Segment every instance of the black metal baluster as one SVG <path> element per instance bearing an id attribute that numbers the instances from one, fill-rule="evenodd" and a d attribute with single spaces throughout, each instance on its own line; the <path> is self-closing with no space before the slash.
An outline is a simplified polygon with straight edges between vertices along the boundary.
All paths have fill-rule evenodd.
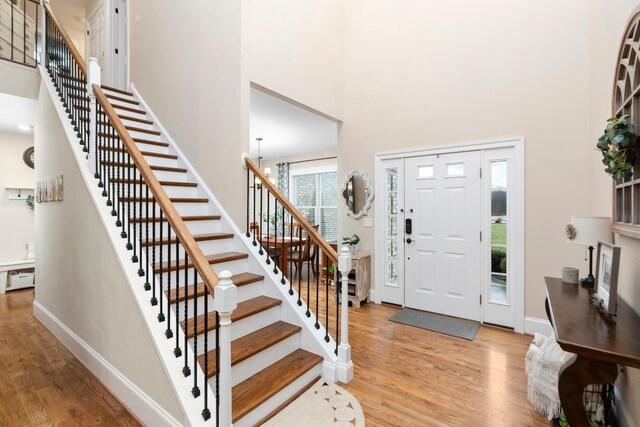
<path id="1" fill-rule="evenodd" d="M 180 255 L 179 246 L 180 248 L 180 242 L 176 234 L 175 241 L 176 239 L 175 247 L 176 255 L 175 259 L 176 265 L 175 292 L 175 299 L 176 301 L 174 311 L 175 309 L 175 325 L 176 331 L 175 335 L 176 339 L 176 345 L 174 349 L 174 353 L 175 357 L 180 357 L 182 353 L 180 346 L 179 338 L 180 336 L 178 328 L 179 323 L 180 305 L 178 296 L 180 291 L 180 270 L 181 266 Z M 184 267 L 187 271 L 187 255 L 185 250 L 185 254 Z M 169 245 L 171 245 L 171 237 L 169 240 Z M 182 303 L 186 305 L 186 300 Z M 186 285 L 185 290 L 186 292 Z"/>
<path id="2" fill-rule="evenodd" d="M 260 180 L 259 190 L 260 204 L 259 216 L 258 229 L 261 235 L 263 233 L 262 229 L 263 223 L 263 188 L 264 186 Z M 263 246 L 260 242 L 259 255 L 263 255 Z M 268 228 L 268 222 L 269 220 L 268 217 L 266 222 Z M 261 236 L 258 237 L 261 238 Z"/>
<path id="3" fill-rule="evenodd" d="M 310 287 L 311 277 L 310 273 L 311 260 L 310 260 L 306 262 L 307 266 L 307 302 L 306 300 L 307 308 L 306 313 L 305 313 L 307 317 L 311 317 L 311 313 L 309 308 L 310 304 Z M 308 235 L 307 238 L 310 243 L 309 248 L 309 253 L 311 253 L 311 242 L 310 235 Z M 304 255 L 305 257 L 307 256 L 306 252 Z M 305 253 L 306 251 L 306 246 L 305 249 Z M 299 267 L 302 268 L 302 265 Z M 302 257 L 302 252 L 301 255 Z M 301 276 L 301 271 L 300 274 Z"/>
<path id="4" fill-rule="evenodd" d="M 172 274 L 171 253 L 172 252 L 170 238 L 171 240 L 171 227 L 169 223 L 167 223 L 167 288 L 167 306 L 166 310 L 167 318 L 167 328 L 165 332 L 166 339 L 169 339 L 173 337 L 173 333 L 171 329 L 171 317 L 170 306 L 171 302 L 170 298 L 171 292 L 171 278 Z"/>
<path id="5" fill-rule="evenodd" d="M 337 356 L 338 352 L 339 338 L 340 308 L 340 301 L 341 293 L 342 286 L 349 285 L 345 283 L 345 278 L 341 274 L 339 275 L 340 281 L 340 287 L 336 286 L 336 291 L 338 294 L 336 300 L 336 325 L 335 346 L 336 344 L 335 353 Z"/>
<path id="6" fill-rule="evenodd" d="M 288 259 L 288 264 L 289 294 L 294 295 L 293 285 L 293 281 L 291 276 L 292 272 L 292 266 L 293 266 L 291 257 L 293 250 L 293 219 L 292 215 L 289 215 L 289 219 L 291 225 L 289 229 L 289 237 L 291 244 L 291 249 L 287 255 Z M 285 283 L 284 278 L 284 259 L 283 262 L 282 277 L 281 281 L 283 284 Z M 283 238 L 282 250 L 286 250 Z M 283 216 L 285 216 L 285 208 L 283 204 L 282 208 L 283 210 Z"/>
<path id="7" fill-rule="evenodd" d="M 189 283 L 188 278 L 189 277 L 188 272 L 189 272 L 188 263 L 189 258 L 187 253 L 185 249 L 185 261 L 184 290 L 184 326 L 184 360 L 183 373 L 186 378 L 192 373 L 188 365 L 188 354 L 187 347 L 188 343 L 187 339 L 188 333 L 188 303 L 189 299 L 188 286 Z M 194 302 L 197 297 L 196 289 L 194 286 L 194 292 L 193 296 Z M 194 335 L 196 331 L 194 328 Z M 195 364 L 194 367 L 195 370 Z"/>
<path id="8" fill-rule="evenodd" d="M 274 256 L 282 262 L 285 253 L 280 253 L 279 257 L 277 253 L 278 248 L 277 241 L 277 221 L 276 223 L 276 227 L 274 231 L 274 237 L 273 246 Z M 278 200 L 274 197 L 274 212 L 277 217 L 278 211 Z M 273 273 L 278 275 L 278 264 L 274 258 L 273 267 Z M 282 224 L 283 224 L 282 231 L 283 229 L 282 239 L 284 239 L 284 226 L 285 222 L 283 217 Z"/>
<path id="9" fill-rule="evenodd" d="M 152 239 L 154 243 L 152 247 L 152 263 L 149 268 L 152 272 L 152 295 L 151 302 L 152 306 L 157 305 L 156 288 L 156 278 L 157 274 L 155 270 L 156 268 L 156 212 L 156 206 L 155 195 L 152 199 Z"/>
<path id="10" fill-rule="evenodd" d="M 316 301 L 315 308 L 316 318 L 315 327 L 316 329 L 320 329 L 319 318 L 319 289 L 321 276 L 320 271 L 320 267 L 319 263 L 320 257 L 318 253 L 316 252 L 315 256 L 316 262 L 316 273 L 317 273 L 315 277 L 316 281 Z"/>
<path id="11" fill-rule="evenodd" d="M 266 243 L 267 241 L 266 260 L 266 264 L 269 265 L 271 261 L 270 258 L 269 251 L 274 251 L 274 256 L 277 249 L 277 245 L 275 244 L 276 240 L 277 228 L 277 211 L 275 212 L 274 217 L 274 242 L 271 242 L 270 237 L 270 193 L 271 192 L 267 191 L 267 205 L 266 203 L 267 211 L 266 215 L 267 221 L 266 225 L 267 227 L 267 236 Z"/>
<path id="12" fill-rule="evenodd" d="M 329 297 L 330 299 L 329 290 L 329 276 L 327 273 L 325 284 L 325 336 L 324 338 L 327 343 L 330 341 L 329 332 Z M 325 260 L 328 266 L 329 260 L 327 255 L 325 253 Z M 334 278 L 336 277 L 335 274 L 335 266 L 334 269 Z M 334 286 L 337 290 L 337 284 L 334 284 Z M 334 266 L 332 259 L 331 261 Z"/>
<path id="13" fill-rule="evenodd" d="M 145 291 L 150 291 L 151 287 L 149 276 L 150 265 L 149 264 L 149 246 L 155 246 L 155 239 L 152 239 L 150 243 L 149 238 L 149 219 L 150 221 L 149 208 L 150 197 L 149 194 L 149 186 L 145 185 L 146 190 L 145 193 L 146 202 L 145 203 L 145 218 L 144 216 L 145 224 L 145 238 L 146 244 L 145 248 L 146 270 L 146 281 L 144 287 Z"/>
<path id="14" fill-rule="evenodd" d="M 122 227 L 124 219 L 123 204 L 121 199 L 122 197 L 122 182 L 121 175 L 122 161 L 122 157 L 124 149 L 124 145 L 122 140 L 118 136 L 116 142 L 116 150 L 114 153 L 114 161 L 116 164 L 115 173 L 116 171 L 116 186 L 114 189 L 114 206 L 117 206 L 117 218 L 115 223 L 116 227 Z"/>
<path id="15" fill-rule="evenodd" d="M 194 268 L 194 277 L 193 281 L 194 291 L 194 306 L 193 319 L 194 317 L 193 335 L 194 339 L 193 352 L 194 380 L 194 385 L 191 392 L 194 398 L 197 398 L 200 394 L 200 390 L 198 386 L 197 364 L 198 354 L 198 301 L 198 274 L 197 269 Z M 186 328 L 188 323 L 185 317 L 185 346 L 187 341 L 187 332 Z M 207 374 L 205 370 L 204 379 L 204 385 L 206 385 Z M 206 297 L 206 291 L 205 293 L 205 299 Z M 185 353 L 186 355 L 186 348 Z"/>
<path id="16" fill-rule="evenodd" d="M 104 184 L 102 178 L 104 175 L 103 169 L 104 165 L 103 166 L 104 161 L 103 157 L 104 147 L 104 136 L 102 130 L 102 123 L 97 122 L 96 127 L 98 131 L 97 134 L 98 139 L 97 141 L 96 162 L 96 172 L 95 177 L 99 180 L 98 187 L 102 188 Z M 102 107 L 100 104 L 99 110 L 102 111 Z"/>
<path id="17" fill-rule="evenodd" d="M 253 219 L 252 223 L 253 231 L 252 229 L 253 239 L 253 243 L 252 241 L 253 246 L 257 246 L 256 235 L 257 231 L 256 226 L 257 225 L 256 218 L 256 183 L 255 172 L 253 175 L 254 178 L 252 182 L 253 202 Z"/>
<path id="18" fill-rule="evenodd" d="M 142 257 L 142 239 L 143 225 L 141 221 L 138 226 L 138 259 L 139 265 L 138 274 L 140 277 L 144 277 L 144 273 Z M 138 171 L 138 179 L 137 183 L 139 195 L 139 209 L 140 217 L 144 219 L 143 214 L 142 204 L 147 202 L 143 198 L 143 179 L 142 175 L 140 171 Z"/>
<path id="19" fill-rule="evenodd" d="M 113 159 L 114 155 L 113 151 L 114 141 L 114 130 L 113 126 L 109 126 L 107 129 L 108 134 L 106 151 L 108 159 L 108 163 L 107 176 L 105 176 L 105 189 L 107 193 L 107 199 L 106 206 L 112 206 L 111 216 L 114 216 L 115 212 L 112 201 L 112 190 L 113 182 L 112 184 L 113 174 L 114 161 Z"/>
<path id="20" fill-rule="evenodd" d="M 251 236 L 250 231 L 250 190 L 251 186 L 250 179 L 250 170 L 247 166 L 247 192 L 246 225 L 246 237 L 248 238 Z"/>
<path id="21" fill-rule="evenodd" d="M 131 219 L 127 223 L 127 229 L 126 233 L 127 243 L 126 247 L 129 251 L 132 249 L 131 238 L 131 228 L 132 222 L 134 223 L 139 220 L 139 219 L 131 215 L 131 186 L 132 182 L 131 175 L 131 157 L 128 152 L 126 158 L 127 161 L 125 167 L 126 167 L 127 183 L 127 198 L 126 196 L 127 204 L 127 217 Z"/>
<path id="22" fill-rule="evenodd" d="M 165 317 L 163 313 L 163 297 L 164 291 L 163 287 L 164 275 L 163 271 L 164 267 L 163 248 L 163 228 L 164 230 L 163 221 L 163 212 L 161 208 L 159 210 L 159 242 L 160 240 L 159 249 L 159 263 L 154 265 L 154 273 L 159 275 L 159 296 L 160 300 L 159 303 L 160 312 L 157 319 L 161 322 L 165 320 Z"/>
<path id="23" fill-rule="evenodd" d="M 125 177 L 125 160 L 128 155 L 128 152 L 124 144 L 124 141 L 121 141 L 122 149 L 118 154 L 118 159 L 119 167 L 118 165 L 119 176 L 121 177 L 119 189 L 119 193 L 118 197 L 120 202 L 121 220 L 121 232 L 120 234 L 122 238 L 127 238 L 127 230 L 129 222 L 136 219 L 131 218 L 126 211 L 125 206 L 125 186 L 129 184 Z"/>
<path id="24" fill-rule="evenodd" d="M 208 350 L 208 330 L 209 332 L 208 323 L 208 289 L 205 284 L 204 301 L 204 341 L 203 345 L 204 365 L 204 381 L 203 385 L 204 393 L 204 407 L 202 412 L 202 416 L 205 421 L 211 418 L 211 414 L 208 408 L 208 387 L 207 383 L 208 373 L 209 372 L 208 368 L 209 366 L 208 361 L 209 357 Z M 217 371 L 216 374 L 217 377 Z"/>
<path id="25" fill-rule="evenodd" d="M 132 163 L 133 171 L 133 217 L 142 220 L 142 215 L 140 212 L 140 217 L 137 216 L 137 205 L 140 201 L 140 197 L 138 197 L 139 190 L 138 181 L 139 171 L 135 163 Z M 133 241 L 133 254 L 131 260 L 134 263 L 138 263 L 137 248 L 140 242 L 138 240 L 136 243 L 136 232 L 138 221 L 134 221 L 133 224 L 133 233 L 132 237 Z"/>
<path id="26" fill-rule="evenodd" d="M 302 273 L 302 266 L 300 263 L 296 263 L 296 273 L 298 277 L 298 300 L 297 302 L 298 306 L 302 306 L 302 302 L 301 298 L 302 288 L 301 289 L 302 283 L 302 277 L 301 279 Z M 298 258 L 301 259 L 302 253 L 304 249 L 303 245 L 304 245 L 303 239 L 299 239 L 298 254 Z"/>

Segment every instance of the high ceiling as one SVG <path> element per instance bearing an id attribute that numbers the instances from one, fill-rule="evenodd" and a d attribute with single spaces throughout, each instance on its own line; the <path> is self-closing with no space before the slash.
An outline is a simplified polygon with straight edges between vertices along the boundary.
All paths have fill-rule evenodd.
<path id="1" fill-rule="evenodd" d="M 337 123 L 327 119 L 307 110 L 252 88 L 251 93 L 251 111 L 250 121 L 251 155 L 257 155 L 257 149 L 256 138 L 263 138 L 261 145 L 261 154 L 263 159 L 267 160 L 333 150 L 337 150 Z"/>
<path id="2" fill-rule="evenodd" d="M 0 132 L 23 133 L 32 134 L 36 101 L 31 99 L 0 93 Z M 19 125 L 30 126 L 31 130 L 27 131 L 23 131 L 18 128 Z"/>

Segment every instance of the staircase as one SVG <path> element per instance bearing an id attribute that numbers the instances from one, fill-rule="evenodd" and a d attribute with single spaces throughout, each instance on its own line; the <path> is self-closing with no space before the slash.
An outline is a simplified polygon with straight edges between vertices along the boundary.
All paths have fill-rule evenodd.
<path id="1" fill-rule="evenodd" d="M 302 283 L 299 275 L 297 287 L 269 255 L 278 252 L 277 244 L 263 248 L 249 226 L 249 190 L 253 191 L 254 221 L 256 214 L 256 182 L 265 182 L 259 189 L 276 198 L 274 209 L 282 209 L 282 217 L 297 220 L 313 239 L 320 239 L 311 226 L 247 159 L 247 230 L 240 231 L 138 94 L 99 84 L 100 71 L 96 62 L 85 65 L 50 9 L 46 4 L 46 71 L 64 110 L 87 161 L 82 167 L 88 168 L 105 202 L 99 209 L 120 235 L 115 244 L 127 248 L 126 261 L 137 266 L 137 276 L 129 278 L 132 288 L 144 291 L 138 300 L 140 307 L 152 307 L 155 314 L 144 318 L 155 337 L 161 355 L 190 425 L 257 425 L 271 417 L 320 378 L 349 380 L 351 367 L 346 328 L 346 286 L 340 304 L 330 288 L 328 280 Z M 325 262 L 337 261 L 337 254 L 323 241 L 318 243 L 324 251 Z M 343 321 L 342 344 L 338 358 L 339 319 Z M 176 360 L 180 363 L 180 374 L 188 383 L 176 377 Z M 202 408 L 196 414 L 194 404 Z"/>

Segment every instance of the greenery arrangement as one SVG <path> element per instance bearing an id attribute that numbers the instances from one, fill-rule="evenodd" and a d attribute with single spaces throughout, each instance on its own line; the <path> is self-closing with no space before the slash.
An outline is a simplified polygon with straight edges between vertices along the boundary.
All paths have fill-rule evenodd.
<path id="1" fill-rule="evenodd" d="M 29 195 L 26 200 L 27 205 L 28 205 L 31 210 L 34 210 L 34 197 L 30 195 Z"/>
<path id="2" fill-rule="evenodd" d="M 635 160 L 637 148 L 636 136 L 632 128 L 628 123 L 629 115 L 624 115 L 618 118 L 614 117 L 607 120 L 607 125 L 603 134 L 599 139 L 596 148 L 602 153 L 603 157 L 602 161 L 605 166 L 605 172 L 612 176 L 614 180 L 619 181 L 629 178 L 633 175 L 633 163 Z"/>
<path id="3" fill-rule="evenodd" d="M 355 234 L 350 237 L 343 237 L 342 240 L 342 244 L 344 245 L 348 245 L 351 247 L 355 247 L 360 241 L 360 237 L 356 234 Z"/>

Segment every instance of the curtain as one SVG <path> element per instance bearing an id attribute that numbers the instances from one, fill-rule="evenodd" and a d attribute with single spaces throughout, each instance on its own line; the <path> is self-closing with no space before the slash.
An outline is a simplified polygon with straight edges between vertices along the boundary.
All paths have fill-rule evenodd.
<path id="1" fill-rule="evenodd" d="M 277 163 L 277 186 L 280 191 L 289 199 L 289 163 Z"/>

